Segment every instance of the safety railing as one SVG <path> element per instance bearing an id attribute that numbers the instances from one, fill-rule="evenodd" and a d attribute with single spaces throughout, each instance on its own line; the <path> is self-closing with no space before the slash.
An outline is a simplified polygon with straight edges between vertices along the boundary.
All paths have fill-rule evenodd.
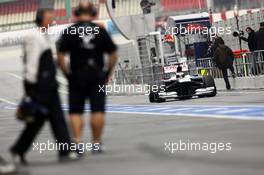
<path id="1" fill-rule="evenodd" d="M 155 83 L 156 84 L 160 82 L 163 78 L 164 74 L 163 73 L 163 68 L 160 64 L 147 67 L 143 68 L 131 69 L 120 69 L 115 72 L 115 83 L 120 84 L 151 84 Z M 233 66 L 234 66 L 235 73 L 237 77 L 252 77 L 257 76 L 264 75 L 264 51 L 256 51 L 252 52 L 242 53 L 235 58 Z M 195 60 L 188 60 L 189 75 L 201 74 L 202 75 L 207 74 L 211 75 L 215 78 L 223 78 L 222 73 L 216 66 L 213 58 L 202 58 Z"/>
<path id="2" fill-rule="evenodd" d="M 152 65 L 154 66 L 144 67 L 146 68 L 128 69 L 120 69 L 115 72 L 115 77 L 114 79 L 116 84 L 156 84 L 160 82 L 163 78 L 163 67 L 160 65 Z"/>
<path id="3" fill-rule="evenodd" d="M 233 66 L 237 77 L 241 77 L 258 76 L 264 74 L 264 51 L 257 51 L 253 52 L 241 53 L 242 54 L 236 56 Z M 218 69 L 217 68 L 213 59 L 214 58 L 199 58 L 201 59 L 197 59 L 194 64 L 193 62 L 195 61 L 190 61 L 189 64 L 189 68 L 190 74 L 209 74 L 213 76 L 215 78 L 222 78 L 222 74 L 220 70 Z"/>

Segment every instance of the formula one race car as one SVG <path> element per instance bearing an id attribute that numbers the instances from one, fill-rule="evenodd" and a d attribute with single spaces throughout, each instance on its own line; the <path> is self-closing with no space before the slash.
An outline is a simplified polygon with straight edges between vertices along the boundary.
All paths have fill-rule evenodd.
<path id="1" fill-rule="evenodd" d="M 213 77 L 209 75 L 192 75 L 194 76 L 189 75 L 188 76 L 186 72 L 184 72 L 182 67 L 179 63 L 178 65 L 169 66 L 164 68 L 164 76 L 163 80 L 159 83 L 151 85 L 150 87 L 149 100 L 151 103 L 164 102 L 167 100 L 165 99 L 174 98 L 182 100 L 183 100 L 192 98 L 193 96 L 204 97 L 212 97 L 216 96 L 217 92 L 217 91 Z M 155 86 L 155 88 L 151 87 Z"/>

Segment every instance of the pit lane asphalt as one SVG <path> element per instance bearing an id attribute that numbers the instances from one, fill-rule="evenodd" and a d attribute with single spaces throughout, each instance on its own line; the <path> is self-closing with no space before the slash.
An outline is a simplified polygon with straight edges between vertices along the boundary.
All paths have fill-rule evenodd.
<path id="1" fill-rule="evenodd" d="M 104 137 L 104 142 L 107 149 L 105 155 L 91 155 L 89 152 L 82 161 L 70 164 L 60 164 L 56 162 L 56 151 L 48 151 L 41 154 L 39 152 L 30 150 L 28 157 L 30 165 L 19 169 L 19 174 L 44 175 L 50 174 L 63 175 L 79 174 L 110 175 L 149 175 L 173 174 L 180 175 L 221 175 L 225 174 L 232 175 L 263 175 L 264 169 L 263 163 L 264 161 L 264 122 L 255 120 L 226 119 L 206 117 L 164 115 L 154 114 L 122 113 L 108 113 Z M 108 104 L 115 105 L 129 105 L 137 107 L 136 105 L 161 106 L 173 105 L 176 108 L 181 105 L 188 106 L 210 105 L 229 106 L 263 106 L 264 102 L 264 95 L 263 90 L 247 90 L 241 91 L 220 92 L 215 98 L 204 98 L 181 101 L 175 100 L 170 102 L 158 104 L 150 104 L 145 96 L 117 96 L 108 98 Z M 0 108 L 0 152 L 5 158 L 10 159 L 7 151 L 9 147 L 14 141 L 23 127 L 22 123 L 14 120 L 14 110 L 11 108 Z M 21 94 L 21 81 L 18 77 L 10 76 L 10 73 L 20 76 L 20 73 L 12 68 L 4 69 L 1 65 L 0 80 L 1 84 L 0 89 L 1 106 L 12 106 L 19 101 Z M 232 151 L 220 151 L 214 154 L 207 151 L 177 151 L 172 154 L 165 150 L 164 143 L 171 142 L 177 143 L 181 140 L 186 142 L 201 143 L 205 142 L 210 143 L 232 143 Z M 47 123 L 40 135 L 35 142 L 47 142 L 47 140 L 53 140 Z M 87 122 L 84 134 L 85 142 L 90 142 L 90 130 Z M 62 93 L 64 104 L 66 97 Z M 87 115 L 84 119 L 88 120 Z"/>

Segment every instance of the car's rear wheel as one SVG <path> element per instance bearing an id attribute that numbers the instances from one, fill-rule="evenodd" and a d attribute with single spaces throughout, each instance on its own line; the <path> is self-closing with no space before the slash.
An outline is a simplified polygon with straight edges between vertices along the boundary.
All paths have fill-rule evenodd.
<path id="1" fill-rule="evenodd" d="M 217 90 L 214 79 L 211 75 L 205 75 L 207 76 L 203 76 L 203 81 L 205 89 L 206 88 L 210 87 L 214 87 L 214 91 L 211 93 L 205 96 L 208 97 L 212 97 L 216 96 L 217 92 Z M 202 95 L 201 97 L 203 97 Z"/>

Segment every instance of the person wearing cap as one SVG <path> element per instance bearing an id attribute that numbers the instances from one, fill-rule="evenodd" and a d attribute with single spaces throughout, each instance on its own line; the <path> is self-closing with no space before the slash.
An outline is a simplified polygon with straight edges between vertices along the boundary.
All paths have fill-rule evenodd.
<path id="1" fill-rule="evenodd" d="M 257 44 L 257 50 L 264 50 L 264 22 L 262 22 L 261 24 L 260 22 L 260 27 L 259 31 L 256 32 Z"/>
<path id="2" fill-rule="evenodd" d="M 23 63 L 23 72 L 24 94 L 26 101 L 27 101 L 35 105 L 28 105 L 27 110 L 28 111 L 38 110 L 32 115 L 32 121 L 25 121 L 25 127 L 20 135 L 10 150 L 13 159 L 15 163 L 27 164 L 25 157 L 26 153 L 33 144 L 35 138 L 43 126 L 47 119 L 50 123 L 52 131 L 57 143 L 66 146 L 57 148 L 60 161 L 66 161 L 77 160 L 79 156 L 76 152 L 70 151 L 71 142 L 68 130 L 62 109 L 61 108 L 61 104 L 58 92 L 58 85 L 56 79 L 56 68 L 51 50 L 52 46 L 50 42 L 47 30 L 52 23 L 54 18 L 54 13 L 52 9 L 38 9 L 36 16 L 36 21 L 37 26 L 30 30 L 24 39 L 23 50 L 24 54 Z M 25 111 L 21 106 L 19 106 L 18 111 Z M 41 111 L 40 108 L 35 106 L 41 106 Z M 19 114 L 22 112 L 16 112 Z"/>
<path id="3" fill-rule="evenodd" d="M 115 65 L 117 61 L 117 48 L 110 37 L 106 30 L 93 22 L 92 22 L 97 16 L 97 8 L 91 3 L 82 1 L 75 11 L 75 15 L 77 16 L 77 22 L 63 31 L 62 35 L 57 43 L 58 60 L 60 68 L 67 78 L 69 83 L 69 105 L 70 121 L 74 139 L 77 144 L 82 143 L 82 134 L 84 123 L 82 116 L 85 109 L 85 103 L 89 98 L 91 115 L 90 122 L 92 133 L 92 142 L 93 146 L 92 151 L 94 153 L 99 153 L 103 152 L 102 141 L 102 135 L 104 126 L 105 106 L 106 95 L 104 91 L 105 85 L 110 77 Z M 68 67 L 65 61 L 65 54 L 70 54 L 70 66 Z M 106 65 L 104 62 L 104 55 L 108 54 L 108 60 Z M 79 31 L 87 31 L 84 33 Z"/>

